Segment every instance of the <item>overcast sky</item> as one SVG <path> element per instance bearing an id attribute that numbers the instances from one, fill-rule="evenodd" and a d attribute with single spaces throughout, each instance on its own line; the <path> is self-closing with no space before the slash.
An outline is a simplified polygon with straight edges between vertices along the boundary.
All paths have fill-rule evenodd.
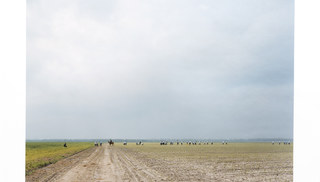
<path id="1" fill-rule="evenodd" d="M 293 48 L 294 4 L 292 0 L 188 0 L 174 1 L 170 0 L 146 1 L 62 0 L 27 0 L 27 139 L 46 139 L 122 138 L 252 138 L 293 137 Z"/>

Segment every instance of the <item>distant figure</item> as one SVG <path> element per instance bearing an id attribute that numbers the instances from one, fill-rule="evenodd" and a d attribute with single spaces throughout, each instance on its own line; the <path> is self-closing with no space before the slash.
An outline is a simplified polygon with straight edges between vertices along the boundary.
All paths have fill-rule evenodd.
<path id="1" fill-rule="evenodd" d="M 222 143 L 224 146 L 224 141 Z"/>
<path id="2" fill-rule="evenodd" d="M 274 141 L 272 141 L 272 145 L 274 145 Z"/>
<path id="3" fill-rule="evenodd" d="M 144 144 L 140 141 L 135 143 L 137 144 L 135 145 L 142 145 Z"/>
<path id="4" fill-rule="evenodd" d="M 108 142 L 110 146 L 112 145 L 113 147 L 114 143 L 111 139 L 108 141 Z"/>
<path id="5" fill-rule="evenodd" d="M 124 142 L 123 145 L 127 145 L 127 142 Z"/>
<path id="6" fill-rule="evenodd" d="M 100 142 L 100 146 L 102 146 L 102 142 Z"/>
<path id="7" fill-rule="evenodd" d="M 64 147 L 67 147 L 67 145 L 68 144 L 64 143 Z"/>

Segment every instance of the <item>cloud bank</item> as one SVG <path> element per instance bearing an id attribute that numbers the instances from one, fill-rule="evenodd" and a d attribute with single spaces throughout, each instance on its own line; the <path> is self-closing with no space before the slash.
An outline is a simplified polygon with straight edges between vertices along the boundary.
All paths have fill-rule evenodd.
<path id="1" fill-rule="evenodd" d="M 264 0 L 260 1 L 249 0 L 199 1 L 106 1 L 98 0 L 92 1 L 78 0 L 62 1 L 58 0 L 52 1 L 27 0 L 27 139 L 52 138 L 217 138 L 238 138 L 293 137 L 293 1 Z"/>

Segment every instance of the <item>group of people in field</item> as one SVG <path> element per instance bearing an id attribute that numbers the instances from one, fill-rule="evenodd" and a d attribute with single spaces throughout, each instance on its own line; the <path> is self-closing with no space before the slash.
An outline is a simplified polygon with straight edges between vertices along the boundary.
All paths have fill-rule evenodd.
<path id="1" fill-rule="evenodd" d="M 188 145 L 201 145 L 201 144 L 205 145 L 209 145 L 209 144 L 213 145 L 215 143 L 213 142 L 201 142 L 191 141 L 187 141 L 189 142 L 184 142 Z M 289 145 L 292 143 L 289 141 L 285 141 L 283 142 L 279 141 L 278 144 L 280 145 L 282 143 L 285 145 Z M 160 145 L 168 145 L 168 142 L 166 141 L 162 141 L 161 140 Z M 229 143 L 226 141 L 222 141 L 221 143 L 222 145 L 226 145 Z M 185 144 L 182 142 L 177 142 L 177 145 L 181 144 L 179 145 L 181 145 Z M 170 145 L 172 145 L 175 143 L 173 142 L 169 142 Z M 274 143 L 276 142 L 272 141 L 272 145 L 276 144 Z"/>
<path id="2" fill-rule="evenodd" d="M 184 142 L 188 145 L 200 145 L 203 143 L 199 142 L 195 142 L 187 141 L 189 142 Z M 98 145 L 102 146 L 102 142 L 99 142 L 95 141 L 94 144 L 96 146 L 100 146 Z M 162 141 L 161 140 L 160 145 L 166 145 L 169 143 L 166 141 Z M 114 144 L 114 142 L 110 139 L 108 142 L 110 146 L 113 146 Z M 289 141 L 284 141 L 283 144 L 285 145 L 289 145 L 292 143 Z M 145 144 L 140 141 L 135 143 L 137 144 L 135 145 L 143 145 Z M 228 144 L 227 141 L 222 141 L 222 145 L 226 145 Z M 179 144 L 181 145 L 185 144 L 182 142 L 178 142 L 177 140 L 176 144 L 179 145 Z M 204 145 L 209 145 L 209 142 L 203 142 Z M 124 143 L 123 141 L 123 145 L 127 145 L 127 144 L 126 140 Z M 67 147 L 66 141 L 64 144 L 64 147 Z M 175 142 L 170 142 L 170 145 L 173 145 L 174 143 Z M 276 142 L 272 141 L 272 145 L 276 144 L 274 143 Z M 210 142 L 211 145 L 215 144 L 213 143 L 215 142 Z M 279 146 L 281 143 L 279 140 L 278 142 Z"/>
<path id="3" fill-rule="evenodd" d="M 290 145 L 291 144 L 290 141 L 284 141 L 283 144 L 286 145 Z M 276 142 L 272 141 L 272 145 L 276 144 L 274 143 Z M 278 142 L 279 146 L 281 143 L 279 140 Z"/>
<path id="4" fill-rule="evenodd" d="M 202 142 L 198 141 L 200 142 L 194 141 L 187 141 L 189 142 L 185 142 L 186 145 L 201 145 L 201 144 L 205 145 L 209 145 L 209 144 L 213 145 L 214 143 L 215 142 L 211 142 L 205 141 L 207 142 Z M 168 142 L 166 141 L 162 141 L 161 140 L 160 145 L 168 145 Z M 183 145 L 184 143 L 184 142 L 181 142 L 177 141 L 176 144 L 179 145 Z M 228 144 L 227 141 L 222 141 L 223 146 L 224 145 Z M 170 145 L 174 145 L 174 142 L 170 141 L 172 142 L 169 142 Z"/>
<path id="5" fill-rule="evenodd" d="M 102 146 L 102 142 L 97 142 L 96 140 L 94 143 L 95 146 L 99 146 L 99 143 L 101 147 Z"/>
<path id="6" fill-rule="evenodd" d="M 94 145 L 97 146 L 102 146 L 102 142 L 96 142 L 95 140 Z M 110 139 L 108 142 L 110 146 L 115 144 L 114 143 L 111 139 Z"/>

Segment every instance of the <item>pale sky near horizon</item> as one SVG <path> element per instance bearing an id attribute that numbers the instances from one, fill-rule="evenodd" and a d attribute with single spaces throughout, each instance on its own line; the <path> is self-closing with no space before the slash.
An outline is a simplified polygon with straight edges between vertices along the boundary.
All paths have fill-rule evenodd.
<path id="1" fill-rule="evenodd" d="M 75 139 L 94 138 L 268 138 L 278 137 L 293 138 L 293 69 L 294 1 L 288 0 L 228 0 L 132 1 L 72 0 L 68 1 L 52 0 L 27 0 L 27 118 L 26 123 L 27 139 L 54 139 L 71 138 Z"/>

